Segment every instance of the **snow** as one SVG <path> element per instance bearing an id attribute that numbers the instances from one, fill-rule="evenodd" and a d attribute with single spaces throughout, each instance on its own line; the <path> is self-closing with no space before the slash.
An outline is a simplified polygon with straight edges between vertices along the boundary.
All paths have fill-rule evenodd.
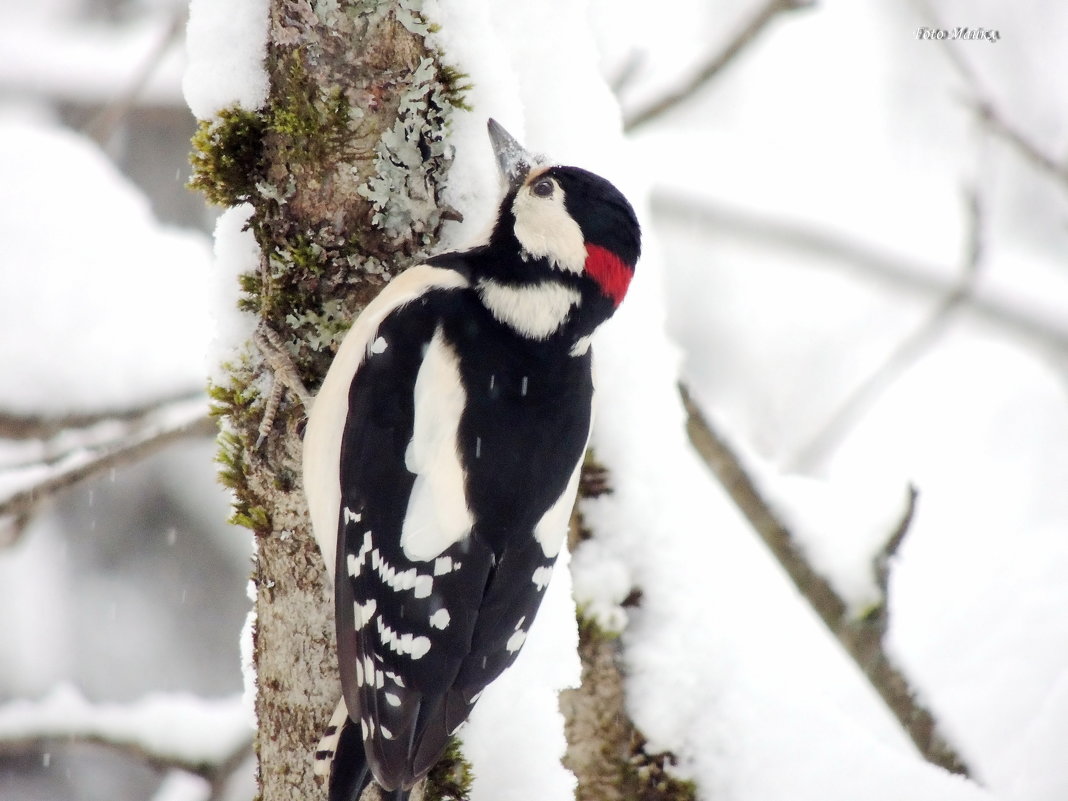
<path id="1" fill-rule="evenodd" d="M 267 0 L 242 0 L 235 2 L 220 3 L 213 0 L 191 0 L 186 40 L 188 62 L 182 84 L 185 100 L 198 119 L 210 119 L 221 110 L 235 105 L 250 111 L 260 108 L 266 100 L 270 83 L 263 62 L 265 58 L 269 17 Z"/>
<path id="2" fill-rule="evenodd" d="M 159 757 L 180 760 L 190 764 L 220 762 L 226 759 L 252 737 L 245 710 L 239 697 L 210 700 L 186 694 L 152 694 L 132 704 L 92 704 L 70 685 L 58 685 L 49 694 L 37 701 L 15 700 L 0 706 L 0 739 L 17 739 L 86 737 L 124 744 L 134 744 Z"/>
<path id="3" fill-rule="evenodd" d="M 252 204 L 244 203 L 226 209 L 217 219 L 214 234 L 214 269 L 212 275 L 212 284 L 214 288 L 213 309 L 215 339 L 212 343 L 207 362 L 213 381 L 224 384 L 223 365 L 232 358 L 237 350 L 250 340 L 255 329 L 255 320 L 251 315 L 239 311 L 237 306 L 239 278 L 243 273 L 259 271 L 261 251 L 253 233 L 246 227 L 253 212 Z"/>
<path id="4" fill-rule="evenodd" d="M 255 664 L 255 654 L 254 641 L 257 619 L 255 608 L 256 598 L 256 584 L 250 580 L 247 586 L 247 594 L 253 606 L 248 612 L 239 637 L 239 653 L 243 688 L 242 702 L 247 712 L 249 725 L 253 727 L 257 725 L 256 707 L 255 702 L 258 688 Z M 253 539 L 253 550 L 258 546 Z"/>
<path id="5" fill-rule="evenodd" d="M 19 210 L 0 219 L 0 233 L 5 243 L 3 278 L 7 303 L 0 331 L 10 346 L 0 352 L 0 368 L 7 379 L 0 384 L 0 406 L 15 411 L 46 413 L 122 408 L 202 388 L 208 325 L 204 296 L 209 267 L 208 242 L 203 235 L 162 226 L 154 219 L 143 196 L 114 167 L 93 143 L 78 134 L 43 122 L 0 115 L 0 174 L 0 208 Z"/>
<path id="6" fill-rule="evenodd" d="M 211 785 L 205 778 L 180 771 L 170 771 L 152 797 L 151 801 L 208 801 L 211 797 Z"/>

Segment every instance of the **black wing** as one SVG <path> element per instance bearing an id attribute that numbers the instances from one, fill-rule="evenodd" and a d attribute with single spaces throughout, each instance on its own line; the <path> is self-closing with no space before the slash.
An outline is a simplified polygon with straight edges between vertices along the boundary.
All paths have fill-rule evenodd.
<path id="1" fill-rule="evenodd" d="M 416 383 L 428 361 L 439 357 L 434 340 L 444 308 L 450 305 L 452 292 L 435 291 L 393 312 L 380 325 L 377 339 L 352 385 L 341 451 L 341 500 L 335 586 L 338 647 L 344 693 L 352 718 L 359 721 L 370 764 L 380 782 L 389 790 L 411 783 L 434 763 L 450 734 L 440 722 L 448 717 L 458 725 L 466 717 L 467 707 L 446 715 L 444 705 L 463 661 L 467 656 L 494 559 L 489 548 L 460 528 L 442 536 L 434 530 L 415 534 L 446 547 L 411 559 L 402 543 L 406 523 L 425 505 L 423 524 L 434 527 L 433 488 L 416 484 L 428 478 L 420 471 L 417 434 Z M 437 399 L 434 388 L 423 388 L 421 404 L 433 406 Z M 463 504 L 462 481 L 459 496 L 451 501 Z"/>

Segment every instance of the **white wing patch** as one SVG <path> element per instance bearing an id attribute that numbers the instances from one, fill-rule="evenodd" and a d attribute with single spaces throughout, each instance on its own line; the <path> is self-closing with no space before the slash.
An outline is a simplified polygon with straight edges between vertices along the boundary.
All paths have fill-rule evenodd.
<path id="1" fill-rule="evenodd" d="M 340 449 L 347 413 L 350 386 L 360 366 L 371 350 L 381 324 L 391 313 L 430 291 L 437 289 L 457 289 L 469 286 L 467 279 L 455 271 L 419 264 L 400 274 L 364 309 L 343 341 L 311 409 L 303 445 L 303 479 L 315 536 L 324 558 L 328 574 L 333 578 L 337 540 L 337 526 L 341 502 L 340 469 Z"/>
<path id="2" fill-rule="evenodd" d="M 539 591 L 544 590 L 551 579 L 553 568 L 552 566 L 541 566 L 536 568 L 532 576 L 532 581 L 536 586 Z"/>
<path id="3" fill-rule="evenodd" d="M 564 491 L 556 501 L 543 515 L 534 528 L 534 536 L 541 546 L 544 554 L 548 558 L 554 558 L 559 552 L 564 540 L 574 505 L 580 477 L 581 465 L 581 460 L 576 467 Z"/>
<path id="4" fill-rule="evenodd" d="M 359 576 L 365 561 L 367 554 L 373 549 L 372 532 L 368 530 L 364 534 L 364 539 L 358 554 L 349 553 L 347 556 L 347 571 L 350 577 L 355 577 Z"/>
<path id="5" fill-rule="evenodd" d="M 547 338 L 565 322 L 572 309 L 581 302 L 581 295 L 578 291 L 554 281 L 547 281 L 532 285 L 510 285 L 491 280 L 483 280 L 477 285 L 482 302 L 498 321 L 509 326 L 522 335 L 539 340 Z"/>
<path id="6" fill-rule="evenodd" d="M 376 599 L 372 598 L 365 603 L 354 601 L 354 628 L 358 631 L 373 619 L 377 608 L 377 604 Z"/>
<path id="7" fill-rule="evenodd" d="M 466 395 L 461 382 L 457 356 L 438 329 L 431 341 L 415 382 L 413 435 L 405 456 L 408 469 L 416 474 L 401 534 L 401 543 L 405 556 L 412 561 L 427 561 L 435 559 L 448 547 L 469 535 L 473 522 L 465 492 L 465 473 L 459 456 L 458 427 L 466 402 Z"/>
<path id="8" fill-rule="evenodd" d="M 431 646 L 429 638 L 421 635 L 417 636 L 410 633 L 399 633 L 383 622 L 380 615 L 377 619 L 377 628 L 380 640 L 385 645 L 399 655 L 406 655 L 416 661 L 429 652 Z"/>
<path id="9" fill-rule="evenodd" d="M 511 653 L 515 653 L 521 649 L 525 641 L 527 635 L 525 631 L 520 629 L 514 632 L 509 638 L 506 644 L 506 650 Z"/>
<path id="10" fill-rule="evenodd" d="M 431 626 L 438 629 L 443 630 L 448 626 L 451 621 L 451 617 L 449 613 L 445 608 L 439 609 L 430 616 L 428 621 Z"/>

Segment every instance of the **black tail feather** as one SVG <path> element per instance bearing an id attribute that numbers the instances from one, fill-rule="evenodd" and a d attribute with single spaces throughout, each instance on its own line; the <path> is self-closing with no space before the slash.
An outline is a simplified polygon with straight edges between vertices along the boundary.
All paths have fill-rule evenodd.
<path id="1" fill-rule="evenodd" d="M 367 763 L 359 725 L 347 718 L 342 726 L 330 770 L 328 801 L 359 801 L 361 795 L 374 779 Z M 410 791 L 399 789 L 393 792 L 383 791 L 383 797 L 389 801 L 409 801 Z"/>
<path id="2" fill-rule="evenodd" d="M 329 788 L 329 801 L 358 801 L 361 794 L 372 779 L 364 752 L 364 747 L 359 727 L 347 718 L 340 733 L 330 771 Z"/>

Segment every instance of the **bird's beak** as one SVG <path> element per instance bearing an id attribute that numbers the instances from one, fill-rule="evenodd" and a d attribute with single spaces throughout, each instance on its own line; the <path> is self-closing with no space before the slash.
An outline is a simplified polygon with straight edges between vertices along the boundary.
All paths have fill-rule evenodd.
<path id="1" fill-rule="evenodd" d="M 526 178 L 532 167 L 539 163 L 541 159 L 525 150 L 501 125 L 491 118 L 488 122 L 488 132 L 501 174 L 510 190 L 518 189 Z"/>

